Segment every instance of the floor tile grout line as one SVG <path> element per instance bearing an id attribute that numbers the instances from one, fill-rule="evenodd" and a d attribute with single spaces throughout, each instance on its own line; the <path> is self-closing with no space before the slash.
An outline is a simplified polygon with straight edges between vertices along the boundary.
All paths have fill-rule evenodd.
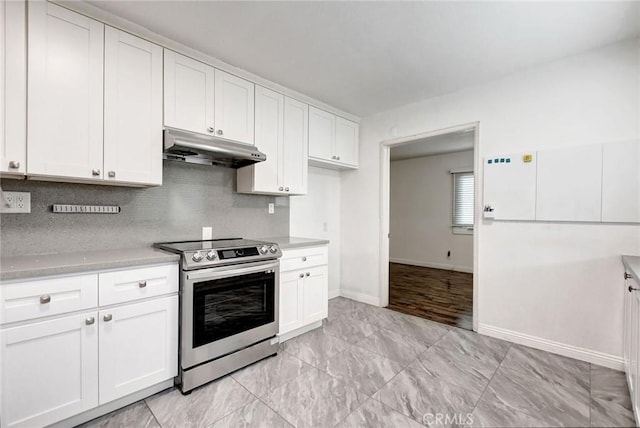
<path id="1" fill-rule="evenodd" d="M 238 381 L 234 379 L 239 385 L 259 401 L 262 403 L 284 420 L 291 425 L 295 427 L 295 425 L 282 415 L 275 409 L 272 407 L 259 396 L 255 394 L 246 388 L 243 384 Z M 294 380 L 301 375 L 303 374 L 301 373 L 295 377 L 279 386 L 276 389 Z M 243 408 L 247 406 L 253 402 L 253 401 L 242 407 Z M 273 391 L 268 391 L 268 393 L 272 392 Z"/>
<path id="2" fill-rule="evenodd" d="M 158 425 L 158 426 L 162 428 L 163 426 L 158 419 L 149 406 L 147 402 L 146 398 L 142 400 L 141 400 L 152 416 Z"/>
<path id="3" fill-rule="evenodd" d="M 494 371 L 491 377 L 485 386 L 478 399 L 474 405 L 473 408 L 470 413 L 472 415 L 474 414 L 476 409 L 477 409 L 478 404 L 482 401 L 482 399 L 494 378 L 499 371 L 502 365 L 513 345 L 513 343 L 507 342 L 510 343 L 509 347 L 502 358 L 500 362 Z"/>

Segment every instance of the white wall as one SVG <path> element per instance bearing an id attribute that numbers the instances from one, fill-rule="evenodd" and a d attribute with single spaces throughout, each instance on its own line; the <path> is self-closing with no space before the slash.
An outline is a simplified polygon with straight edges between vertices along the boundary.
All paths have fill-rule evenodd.
<path id="1" fill-rule="evenodd" d="M 610 46 L 556 62 L 490 83 L 389 111 L 363 120 L 360 131 L 361 139 L 360 170 L 342 175 L 342 288 L 345 293 L 371 301 L 380 299 L 379 250 L 386 242 L 380 242 L 380 142 L 391 138 L 391 128 L 396 127 L 398 136 L 407 136 L 471 122 L 479 121 L 479 157 L 494 153 L 541 149 L 639 138 L 639 44 L 636 40 Z M 478 234 L 478 258 L 479 323 L 481 331 L 607 365 L 619 367 L 622 344 L 622 327 L 623 271 L 620 260 L 620 254 L 640 254 L 640 227 L 636 225 L 613 225 L 564 223 L 482 222 L 474 230 Z M 476 185 L 482 190 L 482 176 L 476 174 Z"/>
<path id="2" fill-rule="evenodd" d="M 450 171 L 454 169 L 473 167 L 474 156 L 472 150 L 396 161 L 391 161 L 390 174 L 390 232 L 389 249 L 391 261 L 443 269 L 451 269 L 466 272 L 473 272 L 473 235 L 453 234 L 452 229 L 453 180 Z M 447 251 L 451 251 L 451 257 L 447 258 Z"/>
<path id="3" fill-rule="evenodd" d="M 340 249 L 341 245 L 340 232 L 341 180 L 339 171 L 309 167 L 308 182 L 308 194 L 304 196 L 290 196 L 290 236 L 310 238 L 329 239 L 329 298 L 339 295 L 341 270 Z"/>

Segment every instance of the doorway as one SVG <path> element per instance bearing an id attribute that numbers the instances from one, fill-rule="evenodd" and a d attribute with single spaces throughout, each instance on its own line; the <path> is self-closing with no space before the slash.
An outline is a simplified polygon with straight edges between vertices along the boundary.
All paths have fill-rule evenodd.
<path id="1" fill-rule="evenodd" d="M 471 330 L 477 330 L 477 289 L 476 285 L 477 247 L 478 190 L 474 172 L 478 163 L 478 124 L 474 123 L 385 142 L 381 144 L 382 173 L 383 181 L 382 185 L 381 270 L 381 302 L 390 309 L 442 323 Z"/>

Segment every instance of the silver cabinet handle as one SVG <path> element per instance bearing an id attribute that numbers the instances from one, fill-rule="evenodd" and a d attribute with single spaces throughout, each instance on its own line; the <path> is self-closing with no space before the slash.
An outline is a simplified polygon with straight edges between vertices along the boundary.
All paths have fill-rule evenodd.
<path id="1" fill-rule="evenodd" d="M 103 316 L 103 320 L 106 322 L 107 322 L 111 321 L 113 317 L 112 318 L 112 314 L 107 314 Z"/>
<path id="2" fill-rule="evenodd" d="M 116 172 L 114 171 L 109 171 L 108 173 L 108 177 L 111 178 L 115 178 L 116 176 Z"/>
<path id="3" fill-rule="evenodd" d="M 304 273 L 302 273 L 300 274 L 299 275 L 300 278 L 304 278 Z"/>
<path id="4" fill-rule="evenodd" d="M 640 290 L 640 288 L 634 288 L 634 287 L 630 285 L 628 288 L 628 291 L 631 292 L 635 291 Z"/>
<path id="5" fill-rule="evenodd" d="M 51 299 L 51 296 L 49 295 L 44 295 L 40 297 L 40 303 L 42 304 L 46 304 L 50 303 Z"/>
<path id="6" fill-rule="evenodd" d="M 139 284 L 139 288 L 144 288 L 148 285 L 147 284 L 146 280 L 141 280 L 143 281 L 139 281 L 138 286 Z"/>
<path id="7" fill-rule="evenodd" d="M 20 168 L 20 162 L 18 161 L 10 161 L 9 164 L 9 168 L 16 169 Z"/>
<path id="8" fill-rule="evenodd" d="M 628 279 L 632 278 L 632 275 L 631 275 L 626 272 L 624 272 L 624 278 L 625 280 Z"/>
<path id="9" fill-rule="evenodd" d="M 285 189 L 283 187 L 279 187 L 279 191 L 283 191 Z"/>
<path id="10" fill-rule="evenodd" d="M 303 262 L 307 261 L 307 257 L 305 256 L 303 256 L 302 259 Z"/>
<path id="11" fill-rule="evenodd" d="M 217 135 L 218 135 L 222 136 L 223 134 L 223 130 L 219 129 L 217 131 Z"/>
<path id="12" fill-rule="evenodd" d="M 207 130 L 207 132 L 212 133 L 214 133 L 215 130 L 214 127 L 208 127 Z"/>
<path id="13" fill-rule="evenodd" d="M 336 159 L 336 156 L 334 155 L 330 158 L 334 160 Z"/>
<path id="14" fill-rule="evenodd" d="M 92 175 L 95 176 L 99 176 L 100 174 L 100 169 L 93 169 L 92 171 Z"/>
<path id="15" fill-rule="evenodd" d="M 289 187 L 285 187 L 285 191 L 288 192 L 289 192 Z"/>
<path id="16" fill-rule="evenodd" d="M 85 323 L 86 325 L 90 325 L 94 324 L 95 320 L 95 318 L 93 317 L 89 317 L 85 319 Z"/>
<path id="17" fill-rule="evenodd" d="M 310 273 L 308 272 L 305 274 L 308 278 L 310 275 Z"/>

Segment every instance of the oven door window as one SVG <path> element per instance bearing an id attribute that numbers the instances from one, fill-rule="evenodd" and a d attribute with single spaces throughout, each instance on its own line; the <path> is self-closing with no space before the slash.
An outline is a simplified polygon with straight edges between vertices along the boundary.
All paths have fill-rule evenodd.
<path id="1" fill-rule="evenodd" d="M 194 348 L 267 324 L 274 322 L 275 273 L 260 272 L 252 274 L 194 283 L 193 322 L 193 344 Z"/>

